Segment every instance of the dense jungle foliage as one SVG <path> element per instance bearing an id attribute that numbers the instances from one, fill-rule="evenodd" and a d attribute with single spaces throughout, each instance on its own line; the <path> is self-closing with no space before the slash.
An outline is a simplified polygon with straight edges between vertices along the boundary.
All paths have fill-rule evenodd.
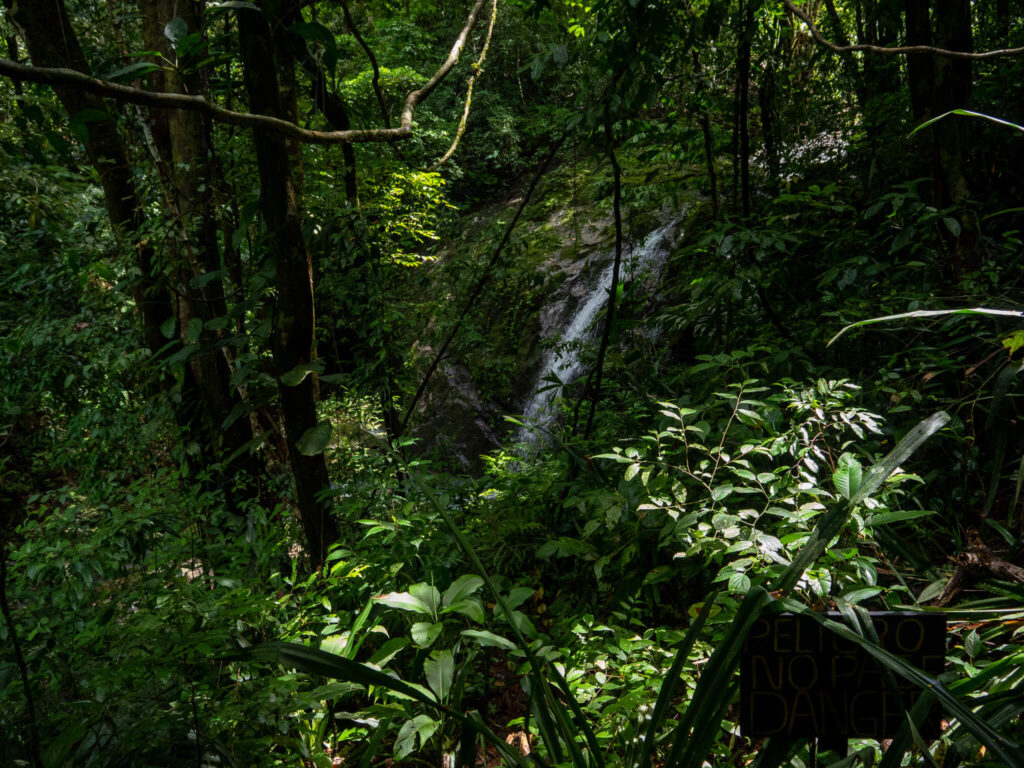
<path id="1" fill-rule="evenodd" d="M 676 768 L 707 766 L 1024 766 L 1024 436 L 1021 411 L 1024 334 L 1024 9 L 1019 0 L 230 0 L 4 0 L 0 15 L 0 678 L 0 764 L 7 766 L 464 766 Z M 922 695 L 884 741 L 750 737 L 739 730 L 738 679 L 742 643 L 759 614 L 807 611 Z M 945 672 L 929 675 L 880 649 L 867 611 L 941 612 L 947 619 Z M 919 728 L 932 701 L 943 711 L 935 739 Z"/>

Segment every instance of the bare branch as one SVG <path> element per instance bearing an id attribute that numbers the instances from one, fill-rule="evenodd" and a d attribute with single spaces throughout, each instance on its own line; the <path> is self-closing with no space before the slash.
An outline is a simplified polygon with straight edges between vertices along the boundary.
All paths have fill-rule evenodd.
<path id="1" fill-rule="evenodd" d="M 826 39 L 808 15 L 790 0 L 783 0 L 785 6 L 806 24 L 815 40 L 820 44 L 839 54 L 845 54 L 859 51 L 895 55 L 901 55 L 915 53 L 929 53 L 934 55 L 960 59 L 979 60 L 1024 54 L 1024 47 L 977 52 L 957 51 L 922 45 L 889 47 L 866 44 L 846 45 L 837 45 Z"/>
<path id="2" fill-rule="evenodd" d="M 408 94 L 406 98 L 399 127 L 389 128 L 319 131 L 306 129 L 286 120 L 270 116 L 231 111 L 213 104 L 204 97 L 153 91 L 103 80 L 73 69 L 26 66 L 6 58 L 0 58 L 0 74 L 13 79 L 53 86 L 75 87 L 87 92 L 121 101 L 154 108 L 191 110 L 200 112 L 219 122 L 252 128 L 272 130 L 306 143 L 319 144 L 390 142 L 405 139 L 411 136 L 414 111 L 418 104 L 428 96 L 447 75 L 457 62 L 468 37 L 486 0 L 476 0 L 464 27 L 452 47 L 447 58 L 423 87 Z"/>

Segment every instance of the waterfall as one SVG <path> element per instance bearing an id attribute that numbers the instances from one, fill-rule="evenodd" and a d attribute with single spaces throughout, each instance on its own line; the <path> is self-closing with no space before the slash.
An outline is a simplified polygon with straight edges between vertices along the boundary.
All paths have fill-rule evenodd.
<path id="1" fill-rule="evenodd" d="M 613 270 L 613 263 L 609 263 L 601 272 L 599 277 L 583 296 L 578 308 L 560 334 L 561 344 L 546 352 L 531 395 L 524 408 L 523 425 L 518 434 L 518 440 L 529 445 L 544 441 L 546 431 L 554 422 L 557 416 L 557 400 L 565 386 L 574 382 L 582 374 L 581 346 L 595 334 L 595 323 L 607 303 L 609 286 Z M 658 272 L 672 245 L 678 222 L 674 219 L 650 233 L 640 247 L 628 260 L 624 260 L 623 266 L 631 275 L 649 266 Z"/>

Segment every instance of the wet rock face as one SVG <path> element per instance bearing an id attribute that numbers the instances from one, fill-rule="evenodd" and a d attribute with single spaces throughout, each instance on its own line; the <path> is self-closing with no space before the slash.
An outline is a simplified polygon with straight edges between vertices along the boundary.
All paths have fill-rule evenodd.
<path id="1" fill-rule="evenodd" d="M 499 447 L 501 443 L 491 426 L 502 418 L 498 407 L 481 399 L 469 371 L 463 365 L 442 362 L 433 376 L 417 410 L 419 421 L 412 433 L 417 440 L 415 451 L 421 455 L 436 457 L 454 471 L 476 474 L 482 470 L 480 456 Z"/>
<path id="2" fill-rule="evenodd" d="M 531 330 L 520 335 L 510 351 L 520 362 L 505 387 L 488 389 L 501 403 L 480 395 L 482 380 L 475 381 L 470 366 L 448 359 L 436 370 L 418 407 L 411 435 L 417 439 L 416 453 L 435 458 L 455 471 L 474 473 L 482 471 L 480 456 L 501 446 L 509 431 L 504 415 L 521 416 L 530 427 L 516 431 L 515 440 L 532 446 L 545 443 L 545 432 L 553 428 L 557 415 L 557 399 L 563 396 L 563 390 L 585 374 L 585 348 L 600 331 L 600 321 L 606 306 L 614 256 L 608 220 L 569 226 L 562 220 L 547 223 L 547 232 L 559 235 L 548 254 L 535 262 L 537 278 L 549 289 L 528 325 Z M 648 278 L 640 289 L 646 295 L 657 295 L 661 271 L 681 232 L 681 213 L 673 212 L 662 216 L 663 224 L 645 237 L 625 246 L 619 279 L 627 283 L 642 274 Z M 500 333 L 506 307 L 493 307 L 493 332 Z M 428 362 L 436 352 L 429 347 L 419 347 L 417 357 Z M 483 372 L 477 360 L 478 376 Z"/>
<path id="3" fill-rule="evenodd" d="M 566 277 L 550 303 L 539 312 L 541 338 L 557 339 L 557 344 L 544 355 L 529 396 L 523 407 L 525 429 L 520 430 L 519 440 L 528 444 L 539 442 L 557 417 L 556 401 L 564 388 L 570 385 L 583 374 L 582 346 L 599 333 L 598 321 L 605 311 L 613 268 L 614 253 L 601 253 L 576 266 L 574 271 L 562 270 Z M 676 217 L 670 217 L 668 221 L 649 234 L 633 253 L 625 253 L 619 279 L 624 281 L 641 272 L 653 272 L 656 279 L 675 241 L 679 227 Z"/>

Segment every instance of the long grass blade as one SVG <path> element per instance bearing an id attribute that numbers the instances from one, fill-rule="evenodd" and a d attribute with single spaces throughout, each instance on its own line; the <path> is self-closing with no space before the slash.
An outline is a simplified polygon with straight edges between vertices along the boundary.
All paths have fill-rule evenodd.
<path id="1" fill-rule="evenodd" d="M 935 317 L 962 314 L 977 314 L 993 316 L 1001 316 L 1019 318 L 1024 318 L 1024 312 L 1012 310 L 993 309 L 977 307 L 947 310 L 919 310 L 867 319 L 847 325 L 831 338 L 826 346 L 829 346 L 849 330 L 867 325 L 901 319 L 912 318 Z"/>

